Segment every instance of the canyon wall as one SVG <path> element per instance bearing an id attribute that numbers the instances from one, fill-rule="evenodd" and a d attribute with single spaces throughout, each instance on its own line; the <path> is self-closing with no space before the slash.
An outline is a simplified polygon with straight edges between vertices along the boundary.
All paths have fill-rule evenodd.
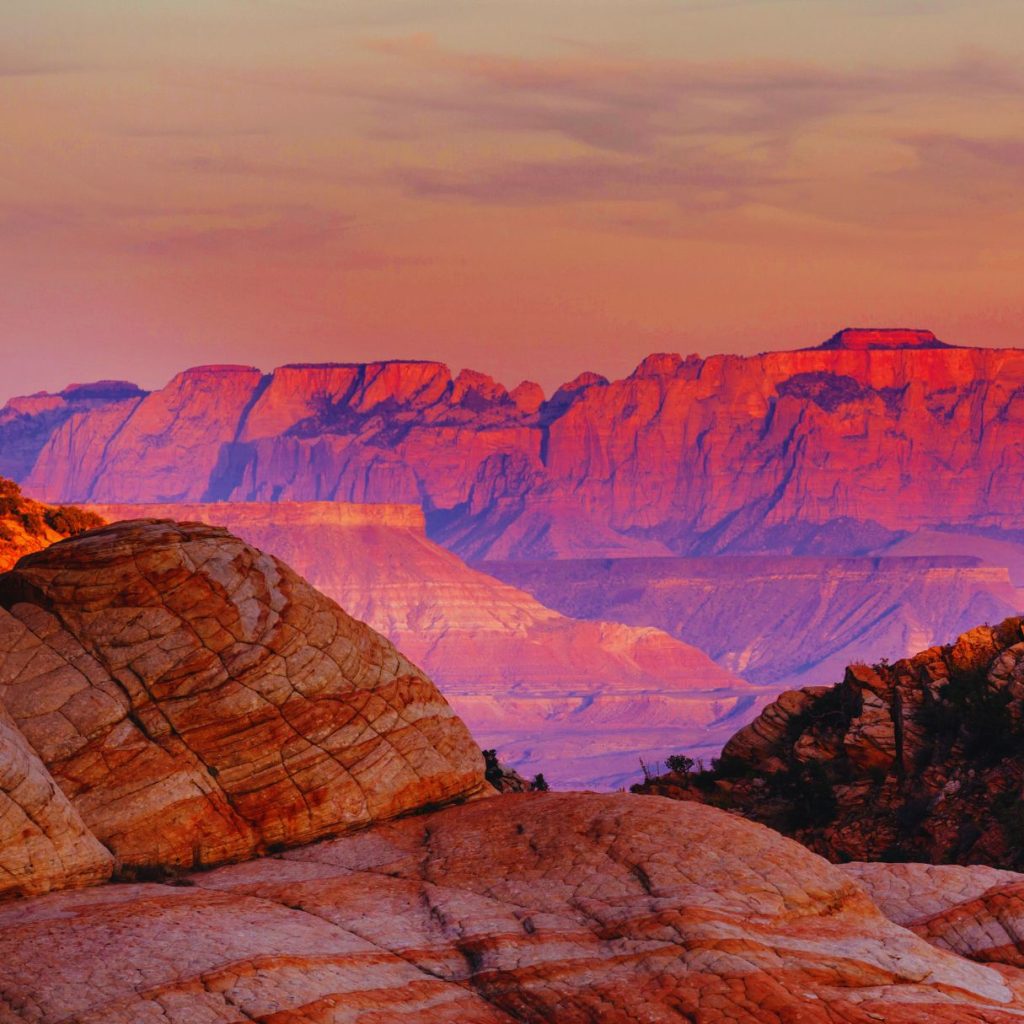
<path id="1" fill-rule="evenodd" d="M 527 591 L 546 604 L 566 614 L 584 618 L 605 618 L 637 625 L 656 626 L 686 642 L 700 646 L 721 665 L 755 683 L 776 688 L 838 681 L 851 661 L 886 658 L 893 660 L 951 639 L 980 622 L 996 622 L 1019 611 L 1023 603 L 1006 564 L 988 564 L 975 555 L 930 553 L 856 558 L 768 555 L 481 562 L 479 567 Z M 914 534 L 897 544 L 896 551 L 971 549 L 1016 568 L 1019 554 L 1014 544 L 971 537 Z"/>
<path id="2" fill-rule="evenodd" d="M 950 525 L 1007 530 L 1024 529 L 1024 511 L 1016 497 L 1024 472 L 1024 351 L 927 346 L 898 332 L 846 332 L 826 346 L 750 357 L 651 355 L 627 378 L 614 382 L 586 373 L 545 400 L 535 384 L 509 390 L 475 371 L 453 374 L 439 362 L 283 366 L 267 376 L 250 367 L 200 367 L 182 373 L 160 391 L 144 395 L 121 384 L 15 400 L 0 413 L 0 471 L 12 474 L 42 498 L 83 502 L 309 500 L 418 503 L 425 509 L 432 537 L 471 559 L 775 551 L 853 554 L 875 549 L 909 529 Z"/>

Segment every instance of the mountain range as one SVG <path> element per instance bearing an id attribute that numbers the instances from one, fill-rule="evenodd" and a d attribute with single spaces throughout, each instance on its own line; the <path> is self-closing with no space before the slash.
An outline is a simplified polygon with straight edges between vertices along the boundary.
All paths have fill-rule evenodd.
<path id="1" fill-rule="evenodd" d="M 845 330 L 820 347 L 745 357 L 650 355 L 623 381 L 585 372 L 546 399 L 538 385 L 525 382 L 510 391 L 481 373 L 424 362 L 284 366 L 269 374 L 241 366 L 197 367 L 150 394 L 126 383 L 106 382 L 12 400 L 0 414 L 0 470 L 40 499 L 82 502 L 309 500 L 421 504 L 433 537 L 470 559 L 760 552 L 860 554 L 919 528 L 1024 529 L 1016 490 L 1024 471 L 1024 350 L 947 347 L 921 332 Z"/>

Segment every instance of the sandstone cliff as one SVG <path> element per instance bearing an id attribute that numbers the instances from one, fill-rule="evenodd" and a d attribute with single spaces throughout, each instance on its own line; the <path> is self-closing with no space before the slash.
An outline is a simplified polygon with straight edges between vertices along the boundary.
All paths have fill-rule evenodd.
<path id="1" fill-rule="evenodd" d="M 954 644 L 932 648 L 895 664 L 850 665 L 841 684 L 786 692 L 726 743 L 716 771 L 700 776 L 669 775 L 640 787 L 646 791 L 714 802 L 775 826 L 833 860 L 913 860 L 1024 867 L 1024 632 L 1021 618 L 1011 618 L 994 627 L 982 626 L 963 634 Z"/>
<path id="2" fill-rule="evenodd" d="M 266 376 L 249 367 L 202 367 L 182 373 L 163 390 L 147 395 L 117 390 L 83 404 L 78 392 L 16 400 L 0 414 L 0 468 L 50 499 L 100 502 L 311 499 L 422 504 L 433 536 L 466 557 L 519 558 L 759 551 L 860 553 L 921 526 L 1021 529 L 1024 517 L 1015 496 L 1024 473 L 1024 351 L 942 347 L 920 332 L 843 332 L 827 346 L 755 356 L 649 357 L 624 381 L 585 374 L 541 404 L 535 387 L 505 388 L 481 374 L 464 372 L 455 377 L 439 362 L 283 367 Z"/>
<path id="3" fill-rule="evenodd" d="M 262 550 L 277 555 L 353 615 L 384 634 L 434 680 L 482 746 L 497 748 L 503 759 L 528 776 L 541 772 L 555 787 L 614 788 L 635 779 L 639 761 L 658 762 L 682 743 L 709 756 L 776 692 L 753 687 L 715 664 L 701 651 L 654 628 L 635 628 L 608 621 L 579 621 L 554 612 L 524 592 L 473 569 L 425 536 L 423 512 L 416 506 L 382 506 L 318 502 L 226 503 L 93 507 L 108 520 L 155 517 L 203 521 L 225 527 Z"/>

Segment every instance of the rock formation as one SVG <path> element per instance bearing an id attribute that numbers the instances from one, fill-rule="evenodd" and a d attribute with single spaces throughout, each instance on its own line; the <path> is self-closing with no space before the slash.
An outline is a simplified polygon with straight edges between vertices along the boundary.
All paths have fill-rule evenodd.
<path id="1" fill-rule="evenodd" d="M 788 691 L 727 742 L 715 771 L 698 777 L 667 776 L 640 787 L 645 791 L 711 801 L 773 825 L 834 860 L 913 860 L 1008 867 L 1024 866 L 1024 631 L 1021 618 L 1011 618 L 994 627 L 982 626 L 963 634 L 954 644 L 932 648 L 895 664 L 851 665 L 841 685 Z"/>
<path id="2" fill-rule="evenodd" d="M 965 1024 L 1009 1024 L 1024 1012 L 1024 978 L 1011 968 L 985 966 L 938 949 L 883 917 L 857 883 L 808 851 L 764 828 L 707 807 L 619 795 L 524 794 L 486 800 L 405 820 L 255 862 L 186 877 L 184 886 L 129 885 L 0 906 L 0 1005 L 6 1021 L 130 1024 L 150 1020 L 171 1024 L 223 1021 L 308 1022 L 472 1022 L 476 1024 L 673 1021 L 743 1024 L 789 1021 L 810 1024 Z"/>
<path id="3" fill-rule="evenodd" d="M 72 507 L 52 507 L 25 497 L 15 483 L 0 476 L 0 573 L 10 568 L 24 555 L 41 549 L 57 541 L 103 525 L 103 520 L 95 514 Z"/>
<path id="4" fill-rule="evenodd" d="M 713 663 L 703 652 L 656 629 L 628 627 L 616 622 L 572 620 L 545 607 L 529 595 L 467 566 L 458 557 L 426 539 L 423 513 L 418 507 L 283 502 L 94 507 L 108 520 L 148 517 L 199 520 L 225 527 L 258 548 L 278 556 L 354 616 L 381 632 L 434 680 L 481 745 L 497 748 L 503 759 L 530 777 L 541 771 L 556 788 L 612 788 L 628 785 L 635 777 L 641 760 L 658 763 L 681 743 L 709 757 L 776 692 L 753 687 Z"/>
<path id="5" fill-rule="evenodd" d="M 841 676 L 846 665 L 857 660 L 904 657 L 931 645 L 947 642 L 979 622 L 999 621 L 1024 607 L 1019 587 L 1010 576 L 1010 567 L 1024 583 L 1024 563 L 1016 544 L 976 536 L 921 533 L 903 539 L 881 557 L 847 558 L 771 555 L 688 558 L 639 558 L 481 562 L 478 567 L 522 589 L 566 615 L 658 627 L 683 641 L 700 647 L 722 666 L 756 684 L 776 689 L 829 681 Z"/>
<path id="6" fill-rule="evenodd" d="M 1016 876 L 984 870 L 978 877 L 885 876 L 868 864 L 842 870 L 765 827 L 707 806 L 628 795 L 522 793 L 500 796 L 484 784 L 481 754 L 433 687 L 387 641 L 353 620 L 279 562 L 213 526 L 146 520 L 109 526 L 28 556 L 0 579 L 0 787 L 0 959 L 0 1020 L 7 1024 L 209 1024 L 233 1022 L 363 1024 L 476 1022 L 480 1024 L 666 1021 L 833 1024 L 1008 1024 L 1024 1015 L 1024 981 L 1013 947 Z M 100 882 L 113 870 L 139 881 L 35 895 Z M 911 923 L 911 931 L 883 915 L 867 893 L 873 889 L 892 916 Z"/>
<path id="7" fill-rule="evenodd" d="M 151 521 L 109 526 L 28 556 L 0 578 L 0 701 L 89 831 L 113 852 L 124 874 L 221 863 L 339 833 L 418 808 L 470 797 L 484 789 L 482 754 L 433 685 L 384 639 L 316 591 L 283 564 L 212 527 Z M 13 750 L 19 764 L 4 770 L 5 788 L 30 818 L 46 784 L 39 765 Z M 78 820 L 55 794 L 47 813 Z"/>
<path id="8" fill-rule="evenodd" d="M 110 877 L 113 867 L 113 858 L 87 829 L 78 813 L 61 790 L 4 708 L 0 704 L 0 896 L 31 896 L 58 889 L 87 885 L 103 881 Z"/>
<path id="9" fill-rule="evenodd" d="M 1016 494 L 1024 474 L 1024 351 L 944 347 L 927 331 L 847 330 L 821 347 L 751 356 L 651 356 L 623 381 L 585 373 L 541 404 L 536 386 L 522 385 L 510 392 L 481 373 L 452 374 L 440 363 L 403 362 L 282 367 L 267 376 L 250 367 L 200 367 L 181 374 L 163 390 L 145 395 L 119 385 L 82 397 L 81 390 L 14 400 L 0 415 L 0 469 L 49 499 L 101 502 L 316 499 L 422 504 L 435 538 L 467 558 L 588 557 L 771 551 L 859 554 L 915 528 L 954 525 L 976 529 L 1021 529 L 1024 519 Z"/>
<path id="10" fill-rule="evenodd" d="M 978 962 L 1024 968 L 1024 874 L 975 866 L 970 868 L 948 865 L 855 863 L 843 866 L 843 871 L 861 885 L 890 920 L 907 927 L 933 945 Z"/>

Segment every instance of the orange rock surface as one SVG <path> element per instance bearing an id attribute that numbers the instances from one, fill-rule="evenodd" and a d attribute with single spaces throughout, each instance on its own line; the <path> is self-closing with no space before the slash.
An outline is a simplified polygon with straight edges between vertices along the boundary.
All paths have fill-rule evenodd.
<path id="1" fill-rule="evenodd" d="M 709 1024 L 1007 1024 L 1024 1016 L 1024 978 L 1015 959 L 1016 876 L 987 871 L 978 877 L 886 876 L 868 864 L 840 869 L 767 828 L 707 806 L 626 795 L 524 794 L 497 797 L 482 785 L 480 753 L 429 682 L 386 642 L 277 562 L 216 527 L 146 520 L 103 528 L 29 556 L 0 578 L 0 792 L 0 896 L 26 895 L 99 881 L 112 869 L 172 873 L 172 882 L 105 885 L 0 902 L 0 1020 L 5 1024 L 315 1024 L 463 1024 L 617 1024 L 686 1020 Z M 924 911 L 909 931 L 882 914 L 867 893 L 873 886 L 893 919 Z M 961 652 L 969 662 L 983 643 Z"/>
<path id="2" fill-rule="evenodd" d="M 156 516 L 207 522 L 226 527 L 257 547 L 277 555 L 345 609 L 388 637 L 436 682 L 481 745 L 498 749 L 503 759 L 530 776 L 540 771 L 558 788 L 625 786 L 637 776 L 640 758 L 654 764 L 683 745 L 710 757 L 741 723 L 754 714 L 774 693 L 753 687 L 713 663 L 703 652 L 656 629 L 571 619 L 545 607 L 529 595 L 465 565 L 458 557 L 428 540 L 419 507 L 279 502 L 94 507 L 109 520 Z"/>
<path id="3" fill-rule="evenodd" d="M 37 895 L 51 890 L 92 884 L 109 879 L 113 868 L 113 858 L 90 832 L 4 708 L 0 704 L 0 897 Z"/>
<path id="4" fill-rule="evenodd" d="M 159 521 L 109 526 L 26 557 L 0 583 L 0 700 L 91 832 L 112 851 L 125 871 L 219 863 L 353 829 L 421 806 L 465 798 L 484 790 L 481 752 L 433 685 L 383 638 L 349 616 L 282 564 L 216 528 Z"/>
<path id="5" fill-rule="evenodd" d="M 0 991 L 5 1021 L 194 1024 L 221 1021 L 305 1022 L 530 1024 L 691 1020 L 707 1024 L 933 1024 L 1003 1024 L 1020 1018 L 1024 1000 L 1018 976 L 942 952 L 886 919 L 855 883 L 821 859 L 771 831 L 710 808 L 628 796 L 556 794 L 500 797 L 401 821 L 257 862 L 190 876 L 191 886 L 131 885 L 60 894 L 0 908 Z"/>

